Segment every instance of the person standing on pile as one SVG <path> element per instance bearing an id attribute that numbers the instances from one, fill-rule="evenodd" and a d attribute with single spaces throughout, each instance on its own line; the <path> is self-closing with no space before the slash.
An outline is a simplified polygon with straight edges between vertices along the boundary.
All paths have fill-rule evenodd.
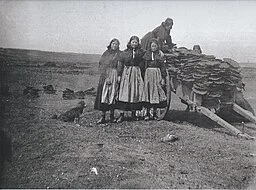
<path id="1" fill-rule="evenodd" d="M 98 124 L 102 124 L 106 122 L 106 112 L 110 110 L 110 122 L 114 122 L 116 121 L 114 117 L 114 109 L 115 109 L 118 92 L 118 85 L 119 87 L 118 81 L 120 81 L 120 76 L 118 80 L 118 58 L 121 52 L 119 48 L 120 43 L 118 39 L 114 38 L 107 47 L 107 49 L 103 54 L 100 59 L 99 64 L 99 69 L 101 73 L 98 85 L 96 98 L 95 100 L 94 109 L 102 111 L 102 113 L 101 117 L 97 123 Z"/>
<path id="2" fill-rule="evenodd" d="M 172 43 L 172 39 L 170 33 L 171 30 L 173 25 L 173 19 L 169 18 L 168 18 L 163 22 L 162 22 L 160 26 L 156 27 L 152 32 L 148 32 L 141 40 L 141 44 L 142 48 L 146 50 L 150 49 L 150 41 L 152 38 L 156 38 L 158 40 L 160 47 L 159 49 L 163 51 L 165 50 L 165 45 L 167 45 L 169 49 L 171 49 L 177 45 Z"/>
<path id="3" fill-rule="evenodd" d="M 127 45 L 127 49 L 122 52 L 119 59 L 121 67 L 121 71 L 119 74 L 121 77 L 118 102 L 118 109 L 122 110 L 117 121 L 118 124 L 124 120 L 124 111 L 132 111 L 132 119 L 137 120 L 139 119 L 135 112 L 142 109 L 142 104 L 140 100 L 142 95 L 143 89 L 143 80 L 141 70 L 143 66 L 143 56 L 146 51 L 142 49 L 137 36 L 132 36 L 129 41 Z"/>
<path id="4" fill-rule="evenodd" d="M 202 54 L 202 51 L 200 45 L 194 45 L 193 48 L 193 52 L 200 54 Z"/>
<path id="5" fill-rule="evenodd" d="M 145 69 L 144 86 L 143 90 L 142 101 L 144 104 L 146 108 L 146 115 L 144 119 L 147 122 L 150 118 L 150 109 L 153 108 L 153 118 L 151 119 L 158 120 L 157 113 L 156 115 L 157 108 L 162 108 L 166 107 L 167 103 L 167 98 L 165 93 L 163 89 L 163 87 L 165 84 L 165 79 L 167 75 L 166 66 L 165 68 L 164 58 L 162 57 L 159 49 L 160 47 L 159 43 L 157 39 L 151 39 L 150 44 L 150 49 L 146 51 L 146 52 L 143 57 L 145 61 Z"/>

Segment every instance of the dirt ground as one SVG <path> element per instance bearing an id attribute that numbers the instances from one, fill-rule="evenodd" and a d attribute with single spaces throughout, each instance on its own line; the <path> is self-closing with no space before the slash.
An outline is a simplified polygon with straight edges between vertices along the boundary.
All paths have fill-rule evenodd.
<path id="1" fill-rule="evenodd" d="M 95 125 L 101 114 L 93 109 L 93 105 L 95 97 L 87 94 L 84 100 L 86 104 L 85 113 L 81 120 L 81 126 L 52 119 L 51 115 L 61 113 L 75 106 L 81 100 L 64 100 L 61 92 L 67 88 L 75 90 L 85 90 L 91 87 L 96 87 L 98 82 L 97 65 L 88 63 L 87 65 L 75 65 L 71 67 L 46 66 L 14 66 L 10 65 L 5 68 L 11 95 L 2 98 L 1 103 L 5 108 L 1 127 L 12 140 L 12 160 L 6 163 L 1 178 L 0 188 L 126 188 L 197 189 L 244 189 L 248 188 L 255 189 L 254 180 L 256 168 L 255 158 L 256 154 L 255 141 L 242 139 L 232 135 L 229 131 L 217 125 L 198 113 L 192 112 L 188 113 L 184 112 L 185 107 L 173 93 L 171 108 L 165 120 L 159 121 L 126 121 L 120 124 L 113 124 Z M 256 90 L 254 82 L 256 77 L 256 69 L 248 68 L 243 68 L 243 78 L 246 85 L 245 97 L 251 104 L 256 111 Z M 27 86 L 32 86 L 39 89 L 51 83 L 57 90 L 56 95 L 39 92 L 40 98 L 29 98 L 23 95 L 23 89 Z M 252 136 L 256 136 L 256 126 L 251 123 L 246 123 L 244 128 L 240 122 L 234 122 L 234 126 Z M 164 143 L 159 140 L 168 134 L 174 134 L 180 138 L 174 142 Z"/>

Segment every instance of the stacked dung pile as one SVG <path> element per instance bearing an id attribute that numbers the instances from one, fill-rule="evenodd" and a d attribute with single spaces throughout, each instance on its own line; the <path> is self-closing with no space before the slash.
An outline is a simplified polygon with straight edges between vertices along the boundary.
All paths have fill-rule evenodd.
<path id="1" fill-rule="evenodd" d="M 86 95 L 89 95 L 96 96 L 97 92 L 95 88 L 93 87 L 89 88 L 88 89 L 84 91 Z"/>
<path id="2" fill-rule="evenodd" d="M 67 100 L 78 99 L 84 99 L 85 95 L 86 94 L 82 91 L 80 91 L 74 92 L 73 90 L 66 88 L 65 92 L 64 90 L 62 95 L 63 99 Z"/>
<path id="3" fill-rule="evenodd" d="M 47 86 L 43 86 L 44 92 L 44 93 L 49 94 L 56 94 L 56 90 L 54 89 L 53 85 L 45 85 Z"/>
<path id="4" fill-rule="evenodd" d="M 62 95 L 63 99 L 67 100 L 78 99 L 84 99 L 85 97 L 85 95 L 89 95 L 96 96 L 97 91 L 96 90 L 94 87 L 90 87 L 92 88 L 89 88 L 84 91 L 78 91 L 76 92 L 73 90 L 66 88 L 66 90 L 64 90 Z"/>
<path id="5" fill-rule="evenodd" d="M 74 99 L 74 91 L 70 89 L 66 88 L 66 90 L 64 90 L 62 95 L 63 99 L 67 99 L 66 100 L 70 99 Z"/>
<path id="6" fill-rule="evenodd" d="M 212 65 L 208 68 L 208 74 L 205 79 L 205 83 L 207 84 L 207 91 L 203 97 L 203 106 L 211 108 L 219 108 L 220 104 L 223 103 L 231 102 L 232 100 L 233 88 L 228 88 L 227 84 L 226 86 L 227 80 L 231 77 L 229 76 L 228 75 L 228 68 L 229 68 L 228 64 L 223 62 L 220 60 L 221 61 L 217 61 L 205 62 Z"/>
<path id="7" fill-rule="evenodd" d="M 223 60 L 217 59 L 214 56 L 210 55 L 201 54 L 183 47 L 172 50 L 168 53 L 165 53 L 166 59 L 166 65 L 170 76 L 176 79 L 183 85 L 187 86 L 191 89 L 194 94 L 201 96 L 202 100 L 202 105 L 209 108 L 219 108 L 220 104 L 225 104 L 233 102 L 233 97 L 234 91 L 237 85 L 242 83 L 241 70 L 239 64 L 231 59 L 225 58 Z M 188 97 L 192 97 L 189 94 Z"/>
<path id="8" fill-rule="evenodd" d="M 36 98 L 40 97 L 39 92 L 42 91 L 33 87 L 27 86 L 23 91 L 23 95 L 29 98 Z"/>

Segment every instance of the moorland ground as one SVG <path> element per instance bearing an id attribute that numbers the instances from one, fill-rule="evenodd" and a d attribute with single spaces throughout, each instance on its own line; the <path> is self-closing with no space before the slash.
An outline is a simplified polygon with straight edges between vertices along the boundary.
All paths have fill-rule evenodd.
<path id="1" fill-rule="evenodd" d="M 67 123 L 50 118 L 54 114 L 58 114 L 75 106 L 81 100 L 63 100 L 62 91 L 68 88 L 78 91 L 97 86 L 99 75 L 97 71 L 98 62 L 75 62 L 71 64 L 61 65 L 58 61 L 44 66 L 43 61 L 39 64 L 20 64 L 16 62 L 1 67 L 5 72 L 10 94 L 6 96 L 1 96 L 1 106 L 5 108 L 1 122 L 1 127 L 11 139 L 13 155 L 10 162 L 5 162 L 5 166 L 1 174 L 1 188 L 170 188 L 174 189 L 197 188 L 245 189 L 254 186 L 255 167 L 255 141 L 242 139 L 233 135 L 227 130 L 197 113 L 193 112 L 185 113 L 186 106 L 182 104 L 176 95 L 172 94 L 171 108 L 164 120 L 160 121 L 128 121 L 118 124 L 95 125 L 101 114 L 93 108 L 95 96 L 89 94 L 85 96 L 86 108 L 79 127 L 73 123 Z M 255 110 L 256 108 L 256 90 L 254 82 L 256 77 L 256 68 L 242 67 L 243 80 L 246 85 L 244 95 Z M 51 84 L 57 89 L 56 94 L 47 94 L 41 91 L 38 98 L 31 98 L 23 95 L 23 91 L 28 85 L 42 90 L 43 85 Z M 243 126 L 240 122 L 236 121 L 231 124 L 252 136 L 256 136 L 255 124 L 247 123 Z M 168 134 L 173 134 L 179 137 L 178 141 L 165 143 L 159 140 Z M 98 173 L 93 172 L 91 168 L 96 168 Z"/>

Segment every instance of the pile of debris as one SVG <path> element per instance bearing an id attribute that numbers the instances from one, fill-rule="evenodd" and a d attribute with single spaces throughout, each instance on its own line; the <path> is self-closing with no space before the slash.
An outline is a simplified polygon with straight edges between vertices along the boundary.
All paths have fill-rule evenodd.
<path id="1" fill-rule="evenodd" d="M 43 90 L 35 88 L 30 86 L 26 86 L 25 90 L 24 88 L 23 91 L 23 95 L 27 97 L 28 98 L 36 98 L 40 97 L 39 92 L 42 91 L 47 94 L 56 94 L 56 89 L 54 89 L 53 85 L 45 85 L 44 87 L 43 85 Z"/>
<path id="2" fill-rule="evenodd" d="M 44 87 L 43 85 L 44 93 L 49 94 L 56 94 L 56 89 L 54 89 L 53 85 L 45 85 Z"/>
<path id="3" fill-rule="evenodd" d="M 68 88 L 65 89 L 67 90 L 64 90 L 62 95 L 63 99 L 67 100 L 78 99 L 84 99 L 85 97 L 85 95 L 91 95 L 96 96 L 96 93 L 95 88 L 91 87 L 93 88 L 90 88 L 84 91 L 79 91 L 75 92 L 75 91 Z"/>
<path id="4" fill-rule="evenodd" d="M 242 82 L 241 69 L 238 63 L 231 59 L 227 58 L 222 59 L 217 59 L 212 55 L 206 55 L 196 51 L 181 47 L 165 53 L 166 59 L 167 68 L 169 73 L 173 80 L 177 82 L 188 90 L 183 90 L 189 99 L 199 104 L 208 108 L 219 108 L 221 104 L 232 104 L 234 101 L 234 91 L 238 88 L 242 88 L 245 86 Z"/>
<path id="5" fill-rule="evenodd" d="M 62 95 L 63 99 L 67 100 L 76 99 L 84 99 L 85 95 L 86 94 L 82 91 L 74 92 L 73 90 L 66 88 L 66 90 L 64 90 Z"/>
<path id="6" fill-rule="evenodd" d="M 23 95 L 29 98 L 36 98 L 40 97 L 39 93 L 41 90 L 40 89 L 36 89 L 36 88 L 30 86 L 26 86 L 26 87 L 23 91 Z"/>

